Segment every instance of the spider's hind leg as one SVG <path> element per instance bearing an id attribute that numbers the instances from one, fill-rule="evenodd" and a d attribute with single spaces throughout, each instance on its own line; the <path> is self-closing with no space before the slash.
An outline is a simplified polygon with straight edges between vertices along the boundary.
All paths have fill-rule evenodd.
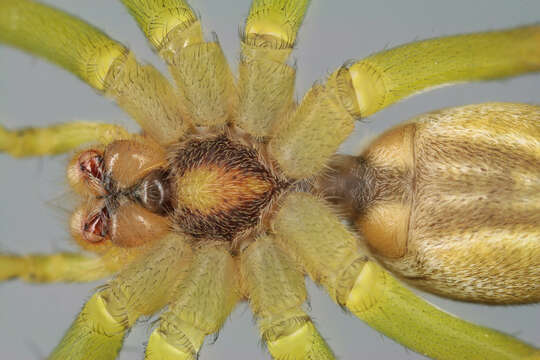
<path id="1" fill-rule="evenodd" d="M 277 246 L 275 237 L 269 236 L 260 236 L 242 253 L 241 262 L 241 268 L 242 280 L 247 291 L 250 305 L 257 318 L 263 339 L 274 359 L 297 359 L 330 360 L 335 359 L 332 351 L 318 332 L 308 315 L 301 308 L 306 299 L 306 293 L 304 276 L 290 257 Z"/>
<path id="2" fill-rule="evenodd" d="M 30 127 L 17 130 L 8 130 L 0 125 L 0 153 L 5 152 L 14 157 L 24 157 L 54 155 L 68 152 L 76 149 L 85 144 L 98 142 L 103 144 L 107 144 L 115 140 L 129 138 L 128 132 L 122 126 L 89 122 L 74 122 L 50 126 L 45 128 L 36 128 Z"/>
<path id="3" fill-rule="evenodd" d="M 196 358 L 206 336 L 216 332 L 220 329 L 239 299 L 237 284 L 236 269 L 234 261 L 226 247 L 219 243 L 208 243 L 200 246 L 196 251 L 190 270 L 178 288 L 170 290 L 175 295 L 166 312 L 161 315 L 159 326 L 151 334 L 146 351 L 146 359 L 175 360 L 183 359 L 192 360 Z"/>

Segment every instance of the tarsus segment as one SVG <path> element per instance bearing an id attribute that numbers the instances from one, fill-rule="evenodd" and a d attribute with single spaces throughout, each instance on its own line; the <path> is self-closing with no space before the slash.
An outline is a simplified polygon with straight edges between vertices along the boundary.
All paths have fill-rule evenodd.
<path id="1" fill-rule="evenodd" d="M 322 360 L 335 358 L 331 350 L 314 326 L 309 317 L 301 308 L 306 298 L 306 291 L 304 281 L 304 276 L 290 257 L 276 245 L 275 239 L 271 236 L 261 236 L 242 253 L 240 270 L 252 310 L 257 317 L 262 337 L 274 359 L 301 359 Z"/>
<path id="2" fill-rule="evenodd" d="M 15 157 L 37 156 L 54 155 L 64 153 L 78 148 L 82 145 L 88 143 L 96 143 L 107 144 L 115 140 L 129 138 L 130 135 L 121 126 L 88 122 L 75 122 L 70 123 L 55 125 L 45 128 L 24 128 L 19 130 L 11 131 L 0 126 L 0 152 L 5 152 Z"/>
<path id="3" fill-rule="evenodd" d="M 339 90 L 343 103 L 347 104 L 347 109 L 354 117 L 366 117 L 390 105 L 418 92 L 437 86 L 461 82 L 502 78 L 540 70 L 540 25 L 535 25 L 506 30 L 467 34 L 433 39 L 411 43 L 372 55 L 351 65 L 339 69 L 331 75 L 327 85 Z"/>
<path id="4" fill-rule="evenodd" d="M 512 337 L 491 329 L 469 323 L 440 310 L 412 293 L 377 265 L 365 257 L 359 250 L 354 236 L 348 232 L 328 206 L 309 194 L 294 194 L 288 196 L 273 223 L 279 242 L 287 248 L 304 266 L 311 277 L 326 288 L 332 298 L 340 305 L 346 307 L 355 315 L 377 330 L 412 350 L 436 359 L 476 359 L 480 358 L 499 359 L 519 359 L 535 354 L 539 350 Z"/>
<path id="5" fill-rule="evenodd" d="M 123 45 L 113 40 L 94 27 L 76 18 L 56 9 L 27 0 L 5 0 L 0 2 L 0 41 L 43 57 L 67 69 L 96 89 L 109 95 L 140 124 L 142 128 L 159 142 L 167 144 L 179 139 L 190 125 L 181 120 L 181 113 L 174 90 L 163 76 L 151 66 L 141 66 Z"/>
<path id="6" fill-rule="evenodd" d="M 265 1 L 255 0 L 252 4 L 246 23 L 242 40 L 242 54 L 239 69 L 239 87 L 240 99 L 238 115 L 236 121 L 237 125 L 253 135 L 259 137 L 268 137 L 271 133 L 273 124 L 286 116 L 293 106 L 293 97 L 295 78 L 295 69 L 286 63 L 294 45 L 297 33 L 309 5 L 309 1 L 276 0 L 272 1 Z"/>

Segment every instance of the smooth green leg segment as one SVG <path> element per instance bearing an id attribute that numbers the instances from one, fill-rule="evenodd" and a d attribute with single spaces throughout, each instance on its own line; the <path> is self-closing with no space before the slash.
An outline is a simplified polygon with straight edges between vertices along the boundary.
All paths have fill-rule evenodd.
<path id="1" fill-rule="evenodd" d="M 366 117 L 415 93 L 438 86 L 462 82 L 502 78 L 540 70 L 540 25 L 534 25 L 505 30 L 452 36 L 411 43 L 372 55 L 347 67 L 339 69 L 331 75 L 327 85 L 339 90 L 342 101 L 350 113 L 357 117 Z"/>
<path id="2" fill-rule="evenodd" d="M 205 337 L 219 330 L 239 299 L 236 290 L 236 269 L 233 259 L 224 245 L 211 243 L 202 245 L 203 249 L 198 250 L 195 255 L 188 274 L 178 288 L 169 288 L 169 292 L 174 293 L 175 300 L 161 317 L 159 327 L 152 332 L 146 350 L 146 359 L 158 360 L 175 359 L 196 359 Z"/>
<path id="3" fill-rule="evenodd" d="M 247 290 L 250 306 L 257 319 L 262 337 L 274 359 L 300 359 L 323 360 L 335 358 L 331 350 L 319 333 L 307 314 L 301 309 L 306 297 L 306 292 L 303 275 L 289 256 L 277 246 L 275 238 L 271 236 L 261 236 L 242 253 L 240 269 L 244 286 Z"/>
<path id="4" fill-rule="evenodd" d="M 5 152 L 15 157 L 42 156 L 60 154 L 74 150 L 87 143 L 98 143 L 107 144 L 118 139 L 125 139 L 130 137 L 129 133 L 121 126 L 88 122 L 75 122 L 70 123 L 55 125 L 45 128 L 27 128 L 11 131 L 0 126 L 0 152 Z"/>
<path id="5" fill-rule="evenodd" d="M 0 254 L 0 281 L 17 278 L 27 282 L 39 283 L 60 282 L 89 282 L 101 279 L 112 274 L 115 269 L 112 269 L 105 264 L 100 257 L 91 257 L 73 253 L 58 253 L 50 255 L 28 255 L 20 256 L 16 255 Z"/>
<path id="6" fill-rule="evenodd" d="M 351 312 L 377 330 L 412 350 L 436 359 L 520 359 L 535 354 L 538 350 L 512 337 L 493 330 L 466 322 L 439 309 L 417 296 L 398 282 L 392 276 L 366 257 L 360 250 L 356 237 L 346 230 L 332 210 L 319 200 L 310 195 L 297 193 L 287 196 L 273 223 L 277 236 L 278 243 L 294 255 L 315 281 L 323 285 L 337 303 L 348 308 Z"/>
<path id="7" fill-rule="evenodd" d="M 351 312 L 375 329 L 411 349 L 432 358 L 439 359 L 516 359 L 533 358 L 540 355 L 539 350 L 512 337 L 494 330 L 469 323 L 436 308 L 410 291 L 374 262 L 368 261 L 361 270 L 348 296 L 340 300 Z"/>
<path id="8" fill-rule="evenodd" d="M 106 77 L 110 67 L 117 58 L 126 54 L 127 50 L 124 46 L 111 39 L 101 31 L 77 18 L 66 14 L 59 10 L 29 0 L 1 0 L 0 5 L 0 41 L 40 56 L 68 70 L 99 91 L 104 90 Z"/>

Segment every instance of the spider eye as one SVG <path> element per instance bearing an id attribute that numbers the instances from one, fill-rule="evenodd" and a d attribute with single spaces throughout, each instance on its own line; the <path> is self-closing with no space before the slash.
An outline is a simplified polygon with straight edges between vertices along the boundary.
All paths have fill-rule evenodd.
<path id="1" fill-rule="evenodd" d="M 75 156 L 68 167 L 68 180 L 72 188 L 79 193 L 83 195 L 103 195 L 105 192 L 103 185 L 104 175 L 104 168 L 102 152 L 92 149 L 81 152 L 76 156 Z"/>

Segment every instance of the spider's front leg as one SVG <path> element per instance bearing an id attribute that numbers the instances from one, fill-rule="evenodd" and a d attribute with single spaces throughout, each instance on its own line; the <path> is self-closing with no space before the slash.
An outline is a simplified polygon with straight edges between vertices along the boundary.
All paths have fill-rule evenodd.
<path id="1" fill-rule="evenodd" d="M 94 295 L 85 305 L 60 343 L 51 354 L 50 359 L 66 360 L 86 359 L 90 357 L 98 359 L 115 359 L 121 347 L 126 332 L 140 316 L 152 314 L 172 300 L 172 294 L 171 289 L 181 282 L 191 261 L 191 248 L 183 238 L 173 234 L 165 237 L 155 245 L 147 255 L 140 258 L 121 272 L 103 289 Z"/>

